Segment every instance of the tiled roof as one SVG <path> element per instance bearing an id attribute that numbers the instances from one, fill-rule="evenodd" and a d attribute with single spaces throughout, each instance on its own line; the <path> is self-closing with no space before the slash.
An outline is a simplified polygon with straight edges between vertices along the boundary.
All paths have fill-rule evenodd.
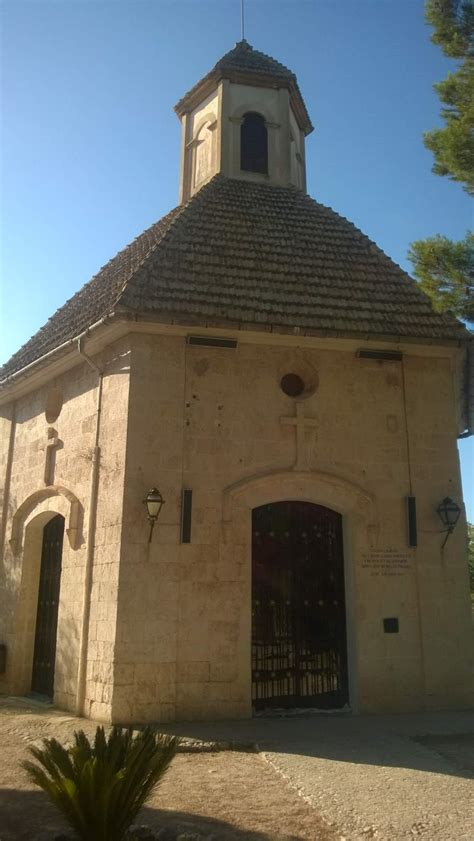
<path id="1" fill-rule="evenodd" d="M 466 339 L 468 335 L 461 323 L 452 317 L 434 312 L 428 299 L 413 280 L 350 222 L 295 188 L 275 187 L 218 176 L 214 178 L 185 205 L 178 207 L 128 245 L 50 319 L 45 326 L 11 358 L 1 373 L 8 376 L 74 336 L 113 311 L 199 324 L 244 325 L 260 329 L 299 329 L 300 333 L 437 340 Z"/>
<path id="2" fill-rule="evenodd" d="M 297 83 L 296 75 L 284 65 L 271 57 L 253 48 L 245 39 L 238 43 L 215 64 L 211 71 L 198 82 L 193 87 L 175 106 L 175 111 L 180 115 L 186 111 L 192 109 L 202 97 L 204 91 L 210 83 L 216 84 L 220 79 L 225 78 L 238 82 L 246 82 L 256 84 L 284 87 L 289 90 L 296 116 L 306 134 L 310 133 L 313 127 Z"/>
<path id="3" fill-rule="evenodd" d="M 213 70 L 248 70 L 253 72 L 262 73 L 269 75 L 279 76 L 283 79 L 292 80 L 296 79 L 295 74 L 285 66 L 271 57 L 255 49 L 245 40 L 236 43 L 235 47 L 223 56 L 214 66 Z"/>
<path id="4" fill-rule="evenodd" d="M 60 308 L 56 311 L 44 326 L 27 342 L 22 346 L 0 370 L 0 378 L 10 375 L 80 334 L 111 311 L 124 286 L 143 261 L 160 240 L 181 208 L 176 208 L 145 231 L 107 263 L 100 271 Z"/>

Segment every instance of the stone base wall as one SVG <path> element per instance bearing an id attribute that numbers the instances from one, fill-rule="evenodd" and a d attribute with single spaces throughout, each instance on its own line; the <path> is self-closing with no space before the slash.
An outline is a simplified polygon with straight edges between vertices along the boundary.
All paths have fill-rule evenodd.
<path id="1" fill-rule="evenodd" d="M 189 345 L 185 336 L 134 333 L 112 345 L 96 360 L 104 371 L 99 440 L 98 498 L 94 525 L 90 507 L 97 414 L 97 373 L 83 364 L 17 402 L 15 426 L 9 406 L 0 425 L 4 468 L 12 454 L 11 480 L 6 499 L 5 549 L 0 596 L 0 641 L 8 645 L 8 668 L 0 678 L 0 692 L 25 693 L 30 687 L 42 534 L 45 523 L 57 512 L 66 518 L 60 600 L 54 700 L 62 709 L 78 709 L 80 659 L 86 657 L 84 715 L 118 723 L 247 717 L 251 715 L 251 512 L 258 505 L 287 499 L 312 501 L 340 512 L 343 520 L 351 709 L 372 712 L 458 707 L 472 704 L 471 625 L 464 521 L 443 547 L 436 507 L 446 494 L 461 501 L 453 383 L 456 351 L 407 346 L 403 363 L 361 360 L 348 342 L 285 344 L 284 339 L 243 336 L 235 349 Z M 159 486 L 166 500 L 151 542 L 143 499 L 150 487 Z M 191 542 L 181 543 L 181 498 L 183 487 L 193 491 Z M 417 496 L 418 547 L 407 547 L 406 494 Z M 297 373 L 305 383 L 305 391 L 296 399 L 284 394 L 279 382 L 286 373 Z M 399 633 L 384 634 L 383 619 L 398 617 Z M 93 572 L 90 592 L 86 592 L 86 564 L 93 545 Z M 84 636 L 84 603 L 90 598 L 88 633 Z M 48 461 L 48 441 L 54 443 L 54 460 Z"/>
<path id="2" fill-rule="evenodd" d="M 351 708 L 366 712 L 464 706 L 472 699 L 468 647 L 458 642 L 471 636 L 464 529 L 461 523 L 442 551 L 436 507 L 445 495 L 461 500 L 452 386 L 453 364 L 448 352 L 434 358 L 408 353 L 403 364 L 361 360 L 351 351 L 292 348 L 242 342 L 235 350 L 189 346 L 181 336 L 133 336 L 123 533 L 112 711 L 114 721 L 157 721 L 248 717 L 251 713 L 250 637 L 251 556 L 250 529 L 252 506 L 283 499 L 304 499 L 331 507 L 343 513 L 347 598 Z M 295 427 L 280 419 L 296 416 L 296 401 L 283 393 L 278 383 L 288 371 L 300 374 L 309 392 L 303 396 L 304 416 L 317 422 L 305 431 L 304 453 L 297 453 Z M 143 492 L 157 484 L 167 500 L 150 545 L 141 505 Z M 192 543 L 180 543 L 181 488 L 193 490 Z M 407 547 L 405 496 L 417 496 L 419 540 L 416 550 Z M 382 625 L 385 617 L 399 617 L 399 634 L 385 634 Z"/>
<path id="3" fill-rule="evenodd" d="M 57 513 L 65 517 L 55 669 L 54 702 L 63 709 L 76 710 L 81 637 L 83 630 L 85 570 L 89 541 L 94 541 L 94 571 L 91 599 L 85 710 L 88 715 L 109 720 L 111 715 L 111 694 L 116 624 L 117 587 L 120 552 L 126 431 L 128 412 L 128 341 L 113 345 L 96 360 L 104 373 L 99 440 L 100 456 L 98 500 L 95 531 L 91 534 L 91 488 L 97 421 L 98 375 L 85 362 L 16 402 L 14 415 L 11 406 L 3 410 L 2 433 L 3 468 L 7 469 L 9 446 L 13 441 L 11 476 L 5 507 L 4 540 L 0 595 L 0 642 L 7 644 L 7 671 L 0 678 L 0 692 L 20 694 L 30 692 L 43 532 L 44 525 Z M 57 440 L 52 458 L 48 453 L 48 443 Z"/>

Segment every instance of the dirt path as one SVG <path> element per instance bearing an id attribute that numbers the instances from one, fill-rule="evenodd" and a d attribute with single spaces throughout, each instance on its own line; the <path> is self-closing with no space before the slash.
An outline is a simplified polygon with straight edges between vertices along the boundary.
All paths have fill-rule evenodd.
<path id="1" fill-rule="evenodd" d="M 216 841 L 231 839 L 238 841 L 267 841 L 274 839 L 297 841 L 335 841 L 340 837 L 337 832 L 324 824 L 313 809 L 287 785 L 283 779 L 257 754 L 227 751 L 218 753 L 179 754 L 157 793 L 142 813 L 139 821 L 151 826 L 180 824 L 182 831 L 208 833 Z M 51 709 L 2 700 L 0 707 L 0 841 L 32 841 L 41 833 L 66 828 L 44 794 L 29 783 L 18 762 L 26 756 L 28 744 L 52 736 L 65 743 L 79 726 L 91 735 L 95 729 L 94 723 L 69 716 Z"/>
<path id="2" fill-rule="evenodd" d="M 348 841 L 414 841 L 474 841 L 474 712 L 465 710 L 382 715 L 307 714 L 284 718 L 268 717 L 236 722 L 173 724 L 173 731 L 191 738 L 222 740 L 229 738 L 251 741 L 258 744 L 270 765 L 286 779 L 328 823 L 335 822 L 341 835 Z"/>

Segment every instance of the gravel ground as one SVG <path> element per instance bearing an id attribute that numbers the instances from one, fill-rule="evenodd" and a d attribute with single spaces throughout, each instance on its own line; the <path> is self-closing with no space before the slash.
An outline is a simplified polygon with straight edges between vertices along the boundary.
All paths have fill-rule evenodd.
<path id="1" fill-rule="evenodd" d="M 330 824 L 337 825 L 341 836 L 349 841 L 365 841 L 373 838 L 379 841 L 401 841 L 407 839 L 425 841 L 474 841 L 474 714 L 470 712 L 443 712 L 422 714 L 363 716 L 317 714 L 278 719 L 261 718 L 245 722 L 173 725 L 174 729 L 190 737 L 222 739 L 228 738 L 252 740 L 258 744 L 267 761 Z"/>
<path id="2" fill-rule="evenodd" d="M 212 836 L 215 841 L 269 841 L 274 838 L 284 841 L 336 841 L 340 835 L 324 824 L 312 807 L 257 753 L 228 751 L 178 754 L 159 789 L 136 821 L 154 827 L 163 826 L 180 827 L 180 831 Z M 75 718 L 47 707 L 3 699 L 0 704 L 0 841 L 33 841 L 38 835 L 66 828 L 44 794 L 29 783 L 18 762 L 25 757 L 27 744 L 42 742 L 41 738 L 53 736 L 63 743 L 69 741 L 75 729 L 82 728 L 92 736 L 96 726 L 94 722 Z"/>
<path id="3" fill-rule="evenodd" d="M 141 819 L 145 823 L 178 821 L 189 830 L 213 833 L 214 838 L 259 841 L 266 839 L 309 839 L 313 841 L 406 841 L 474 841 L 474 713 L 441 713 L 383 716 L 353 716 L 346 714 L 308 714 L 285 718 L 260 718 L 246 721 L 168 725 L 159 728 L 212 745 L 219 743 L 257 744 L 261 753 L 229 751 L 178 755 L 156 798 Z M 78 725 L 93 733 L 96 724 L 55 711 L 7 701 L 0 702 L 0 785 L 4 786 L 0 809 L 0 841 L 33 841 L 35 826 L 44 826 L 55 817 L 43 795 L 32 790 L 18 769 L 18 759 L 24 755 L 26 743 L 53 734 L 61 740 L 67 740 Z"/>

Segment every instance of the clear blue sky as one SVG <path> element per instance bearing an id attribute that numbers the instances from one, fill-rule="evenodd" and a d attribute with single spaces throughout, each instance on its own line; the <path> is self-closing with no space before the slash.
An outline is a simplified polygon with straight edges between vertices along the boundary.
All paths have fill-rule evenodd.
<path id="1" fill-rule="evenodd" d="M 173 105 L 240 37 L 240 0 L 13 0 L 2 0 L 2 55 L 2 336 L 1 359 L 6 359 L 117 251 L 177 203 L 180 133 Z M 275 57 L 295 71 L 316 130 L 307 140 L 308 189 L 312 196 L 348 217 L 408 271 L 406 255 L 410 241 L 440 232 L 453 238 L 462 238 L 471 223 L 471 203 L 461 187 L 431 173 L 432 156 L 422 145 L 422 132 L 439 124 L 439 103 L 431 85 L 445 76 L 451 64 L 430 41 L 421 0 L 246 0 L 246 37 L 253 46 Z M 470 520 L 474 515 L 473 442 L 461 443 L 464 489 Z"/>

